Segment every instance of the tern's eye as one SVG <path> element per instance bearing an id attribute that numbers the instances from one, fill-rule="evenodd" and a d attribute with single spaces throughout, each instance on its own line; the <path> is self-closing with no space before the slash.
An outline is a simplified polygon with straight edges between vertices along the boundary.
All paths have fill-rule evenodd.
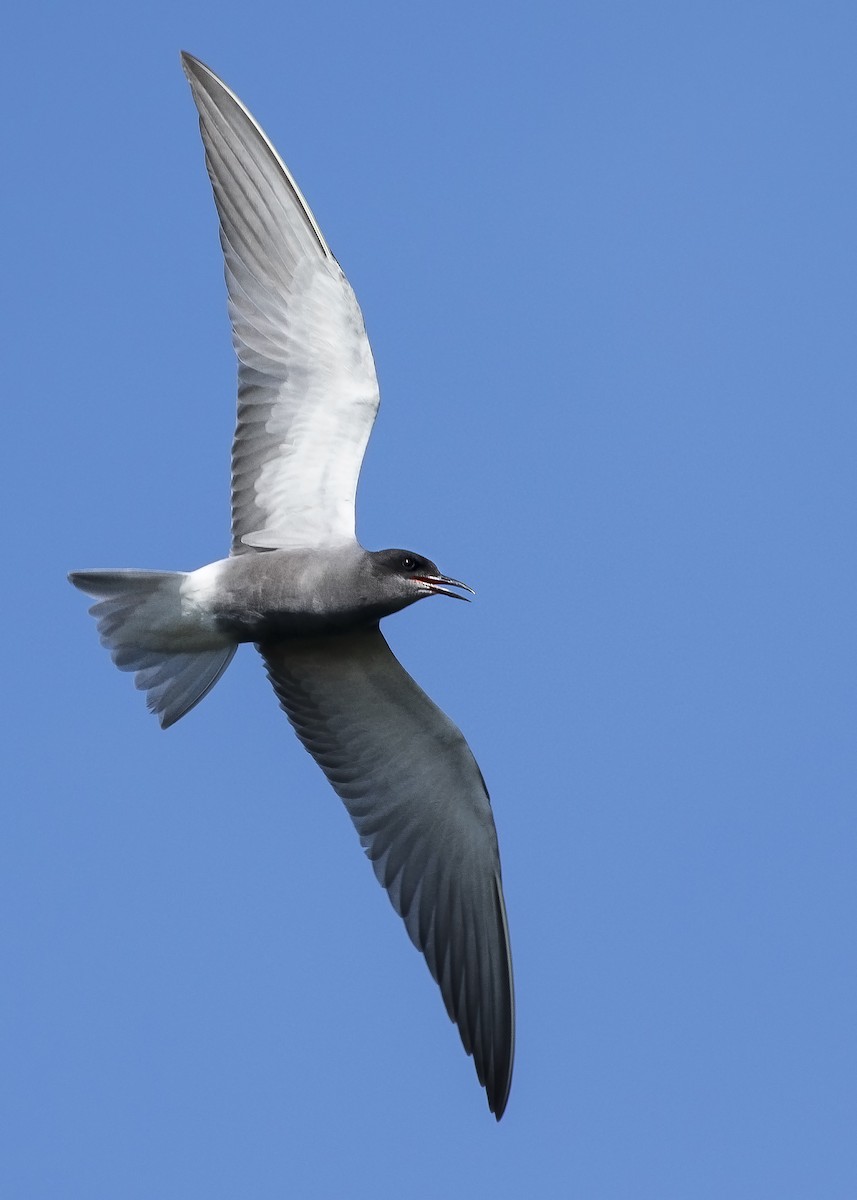
<path id="1" fill-rule="evenodd" d="M 400 565 L 403 570 L 410 572 L 414 571 L 417 568 L 418 564 L 417 560 L 413 557 L 409 556 L 404 556 L 400 561 Z"/>

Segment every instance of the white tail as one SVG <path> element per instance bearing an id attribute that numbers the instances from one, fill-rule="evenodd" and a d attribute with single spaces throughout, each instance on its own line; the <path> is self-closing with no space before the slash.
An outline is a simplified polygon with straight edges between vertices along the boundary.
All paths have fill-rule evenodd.
<path id="1" fill-rule="evenodd" d="M 137 570 L 93 570 L 70 573 L 69 580 L 78 588 L 99 601 L 89 609 L 97 622 L 102 644 L 110 650 L 114 662 L 122 671 L 134 671 L 136 687 L 146 692 L 147 705 L 158 717 L 163 729 L 173 724 L 205 697 L 229 665 L 237 646 L 210 630 L 203 631 L 182 614 L 181 586 L 187 577 L 184 573 Z"/>

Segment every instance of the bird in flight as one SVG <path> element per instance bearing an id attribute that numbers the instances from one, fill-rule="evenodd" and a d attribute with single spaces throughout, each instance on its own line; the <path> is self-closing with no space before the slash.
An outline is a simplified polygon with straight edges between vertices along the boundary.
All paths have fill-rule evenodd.
<path id="1" fill-rule="evenodd" d="M 379 620 L 431 595 L 464 598 L 467 585 L 443 575 L 432 561 L 407 549 L 365 550 L 355 538 L 355 500 L 358 476 L 380 399 L 374 363 L 358 303 L 300 191 L 273 146 L 238 97 L 201 61 L 183 53 L 182 62 L 196 106 L 219 222 L 234 348 L 238 359 L 238 408 L 231 463 L 232 542 L 228 557 L 187 573 L 127 569 L 74 571 L 69 581 L 97 601 L 90 610 L 116 666 L 131 673 L 165 729 L 194 707 L 219 680 L 241 642 L 255 643 L 281 706 L 301 740 L 346 806 L 375 873 L 430 969 L 498 1121 L 508 1101 L 514 1051 L 514 1003 L 510 950 L 495 826 L 484 779 L 462 734 L 398 663 L 380 631 Z"/>

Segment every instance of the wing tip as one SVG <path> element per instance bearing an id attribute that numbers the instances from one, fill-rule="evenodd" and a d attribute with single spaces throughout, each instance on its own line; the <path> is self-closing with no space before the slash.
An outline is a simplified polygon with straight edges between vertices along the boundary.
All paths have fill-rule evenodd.
<path id="1" fill-rule="evenodd" d="M 515 1050 L 515 1033 L 516 1019 L 514 985 L 508 921 L 500 877 L 497 873 L 494 878 L 495 902 L 498 922 L 502 931 L 502 945 L 504 949 L 505 964 L 504 975 L 508 997 L 502 1003 L 503 1027 L 497 1040 L 502 1049 L 501 1070 L 486 1088 L 490 1110 L 499 1122 L 505 1112 L 510 1093 L 514 1066 Z"/>
<path id="2" fill-rule="evenodd" d="M 510 1056 L 507 1068 L 504 1073 L 499 1087 L 493 1087 L 486 1083 L 486 1092 L 489 1109 L 498 1123 L 501 1120 L 506 1110 L 510 1094 L 512 1079 L 514 1051 L 513 1044 L 510 1048 Z"/>
<path id="3" fill-rule="evenodd" d="M 213 73 L 202 61 L 188 51 L 180 50 L 180 61 L 183 72 L 190 82 L 194 80 L 198 80 L 205 74 L 212 75 Z"/>
<path id="4" fill-rule="evenodd" d="M 223 109 L 223 97 L 227 97 L 226 104 L 231 105 L 242 115 L 280 170 L 297 203 L 322 255 L 332 261 L 336 261 L 306 200 L 282 158 L 255 118 L 237 94 L 208 66 L 189 52 L 182 50 L 180 54 L 181 67 L 189 83 L 203 125 L 203 117 L 197 98 L 197 91 L 203 91 L 218 108 Z"/>

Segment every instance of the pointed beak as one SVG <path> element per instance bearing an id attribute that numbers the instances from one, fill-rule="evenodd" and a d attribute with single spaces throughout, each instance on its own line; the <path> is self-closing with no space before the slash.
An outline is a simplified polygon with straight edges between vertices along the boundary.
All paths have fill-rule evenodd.
<path id="1" fill-rule="evenodd" d="M 448 590 L 452 587 L 462 589 L 475 595 L 474 590 L 464 583 L 441 575 L 431 576 L 415 576 L 411 577 L 417 582 L 423 585 L 433 594 L 440 594 L 461 600 L 468 601 L 468 597 L 461 595 L 454 591 Z"/>

